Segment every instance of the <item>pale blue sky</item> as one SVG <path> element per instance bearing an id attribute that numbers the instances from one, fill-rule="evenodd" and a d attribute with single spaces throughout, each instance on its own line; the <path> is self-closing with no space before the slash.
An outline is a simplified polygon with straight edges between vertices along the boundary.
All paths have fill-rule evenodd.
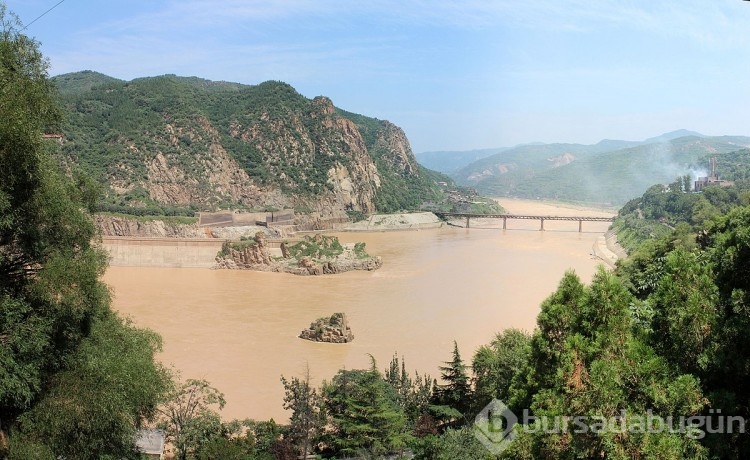
<path id="1" fill-rule="evenodd" d="M 738 0 L 373 0 L 262 0 L 66 0 L 24 31 L 38 39 L 51 63 L 51 75 L 88 69 L 126 80 L 169 73 L 254 84 L 270 79 L 286 81 L 307 97 L 326 95 L 340 108 L 394 122 L 405 130 L 415 152 L 434 150 L 463 150 L 507 146 L 529 142 L 596 142 L 604 138 L 639 140 L 683 127 L 710 135 L 733 134 L 750 135 L 750 2 Z M 60 0 L 6 0 L 7 7 L 28 24 Z"/>

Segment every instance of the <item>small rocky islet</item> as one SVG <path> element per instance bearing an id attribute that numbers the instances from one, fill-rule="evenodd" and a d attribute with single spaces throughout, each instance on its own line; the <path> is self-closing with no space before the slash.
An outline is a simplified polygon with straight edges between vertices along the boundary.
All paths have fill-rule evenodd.
<path id="1" fill-rule="evenodd" d="M 347 318 L 345 313 L 338 312 L 328 317 L 322 317 L 311 323 L 310 327 L 300 332 L 299 338 L 316 342 L 339 343 L 348 343 L 354 340 L 354 336 L 349 326 Z"/>

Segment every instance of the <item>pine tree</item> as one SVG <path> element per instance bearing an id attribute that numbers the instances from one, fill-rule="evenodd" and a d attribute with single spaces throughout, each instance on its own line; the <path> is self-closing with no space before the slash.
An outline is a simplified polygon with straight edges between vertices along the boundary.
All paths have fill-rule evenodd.
<path id="1" fill-rule="evenodd" d="M 372 367 L 367 370 L 341 370 L 329 383 L 325 383 L 323 392 L 326 410 L 333 430 L 330 434 L 330 441 L 338 453 L 349 455 L 355 455 L 364 451 L 371 454 L 380 455 L 390 452 L 398 452 L 405 447 L 408 437 L 406 433 L 406 420 L 403 412 L 397 402 L 398 397 L 377 369 L 374 360 Z"/>
<path id="2" fill-rule="evenodd" d="M 415 428 L 420 417 L 428 412 L 428 408 L 432 397 L 433 381 L 429 375 L 421 376 L 417 371 L 413 377 L 407 372 L 406 367 L 405 359 L 400 359 L 394 355 L 388 369 L 385 372 L 385 380 L 394 390 L 398 396 L 398 404 L 405 414 L 408 422 L 411 428 Z"/>
<path id="3" fill-rule="evenodd" d="M 452 360 L 444 363 L 445 365 L 440 367 L 442 381 L 446 383 L 437 385 L 434 394 L 433 402 L 435 406 L 442 406 L 442 408 L 437 410 L 438 417 L 444 420 L 452 414 L 457 416 L 454 421 L 465 422 L 470 418 L 471 398 L 472 394 L 470 382 L 466 366 L 461 358 L 457 343 L 458 342 L 454 341 L 454 349 L 452 355 Z M 452 409 L 452 411 L 446 411 L 445 408 Z"/>
<path id="4" fill-rule="evenodd" d="M 310 385 L 310 372 L 307 368 L 303 380 L 293 376 L 290 381 L 282 376 L 281 381 L 285 389 L 284 404 L 284 409 L 293 411 L 289 423 L 290 439 L 294 445 L 298 447 L 303 457 L 310 453 L 313 444 L 320 434 L 325 421 L 322 398 L 317 389 Z"/>
<path id="5" fill-rule="evenodd" d="M 634 330 L 629 309 L 634 299 L 616 276 L 602 268 L 597 272 L 590 286 L 584 287 L 573 273 L 567 274 L 556 291 L 543 304 L 538 320 L 539 330 L 534 334 L 530 362 L 523 379 L 514 380 L 510 393 L 521 397 L 534 417 L 548 417 L 548 426 L 553 426 L 555 417 L 597 416 L 611 419 L 625 412 L 628 417 L 643 417 L 650 410 L 655 417 L 698 415 L 706 403 L 697 379 L 692 375 L 680 373 L 665 359 L 657 354 Z M 535 430 L 522 431 L 503 454 L 503 458 L 548 458 L 563 459 L 588 458 L 704 458 L 705 450 L 697 440 L 669 430 L 661 432 L 630 432 L 624 437 L 616 430 L 588 431 L 560 430 L 553 433 Z M 514 410 L 521 410 L 516 400 Z"/>

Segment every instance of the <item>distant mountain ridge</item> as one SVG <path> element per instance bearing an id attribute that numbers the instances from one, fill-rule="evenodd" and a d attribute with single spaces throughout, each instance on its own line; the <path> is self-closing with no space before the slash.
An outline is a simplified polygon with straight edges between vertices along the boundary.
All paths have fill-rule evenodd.
<path id="1" fill-rule="evenodd" d="M 442 193 L 437 183 L 453 181 L 418 164 L 403 130 L 392 123 L 337 109 L 327 97 L 306 98 L 285 82 L 272 81 L 251 85 L 168 75 L 123 81 L 90 70 L 54 77 L 66 115 L 62 160 L 73 167 L 79 168 L 105 186 L 106 198 L 100 207 L 113 211 L 163 210 L 188 213 L 221 208 L 264 209 L 294 208 L 326 218 L 344 218 L 348 214 L 420 208 L 424 203 L 441 201 Z"/>
<path id="2" fill-rule="evenodd" d="M 485 149 L 465 151 L 435 151 L 416 153 L 414 154 L 420 164 L 428 168 L 447 174 L 453 173 L 465 166 L 473 162 L 502 152 L 510 148 L 492 148 L 490 149 Z"/>
<path id="3" fill-rule="evenodd" d="M 506 151 L 525 147 L 549 145 L 541 142 L 519 144 L 513 147 L 502 147 L 461 151 L 438 151 L 416 152 L 415 156 L 420 164 L 433 170 L 448 174 L 452 174 L 474 162 L 493 155 Z M 641 141 L 635 141 L 604 139 L 592 146 L 601 151 L 614 150 L 650 143 L 664 142 L 681 137 L 689 136 L 708 137 L 697 132 L 684 129 L 680 129 Z"/>
<path id="4" fill-rule="evenodd" d="M 474 187 L 481 193 L 493 196 L 511 196 L 620 204 L 643 193 L 648 187 L 656 183 L 671 183 L 677 176 L 692 175 L 705 168 L 709 156 L 737 151 L 750 146 L 750 136 L 706 136 L 689 130 L 678 130 L 641 141 L 603 140 L 594 145 L 572 144 L 529 144 L 507 149 L 480 159 L 449 174 L 460 184 Z"/>

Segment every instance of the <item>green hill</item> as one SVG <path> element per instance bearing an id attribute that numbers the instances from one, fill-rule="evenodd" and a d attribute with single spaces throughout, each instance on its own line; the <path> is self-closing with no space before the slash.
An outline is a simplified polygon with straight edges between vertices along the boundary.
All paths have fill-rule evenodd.
<path id="1" fill-rule="evenodd" d="M 485 149 L 466 151 L 435 151 L 416 153 L 415 155 L 420 164 L 430 169 L 447 174 L 451 174 L 472 163 L 479 160 L 501 152 L 507 150 L 507 148 L 495 148 L 493 149 Z"/>
<path id="2" fill-rule="evenodd" d="M 64 163 L 80 169 L 103 185 L 106 196 L 99 209 L 144 214 L 189 214 L 196 210 L 226 208 L 261 209 L 291 207 L 326 218 L 346 216 L 346 212 L 367 213 L 450 206 L 440 182 L 452 184 L 452 179 L 418 165 L 403 131 L 392 123 L 337 109 L 329 99 L 321 96 L 309 100 L 285 82 L 273 81 L 249 85 L 170 75 L 121 81 L 96 72 L 86 71 L 54 77 L 66 114 L 62 152 Z"/>
<path id="3" fill-rule="evenodd" d="M 451 175 L 458 183 L 475 187 L 481 193 L 492 196 L 511 196 L 619 204 L 641 194 L 654 183 L 671 183 L 676 177 L 688 174 L 695 175 L 706 168 L 707 156 L 732 152 L 750 144 L 750 138 L 738 136 L 707 137 L 684 131 L 677 131 L 639 143 L 623 141 L 603 141 L 594 145 L 568 144 L 549 144 L 520 146 L 483 159 L 469 165 Z"/>

